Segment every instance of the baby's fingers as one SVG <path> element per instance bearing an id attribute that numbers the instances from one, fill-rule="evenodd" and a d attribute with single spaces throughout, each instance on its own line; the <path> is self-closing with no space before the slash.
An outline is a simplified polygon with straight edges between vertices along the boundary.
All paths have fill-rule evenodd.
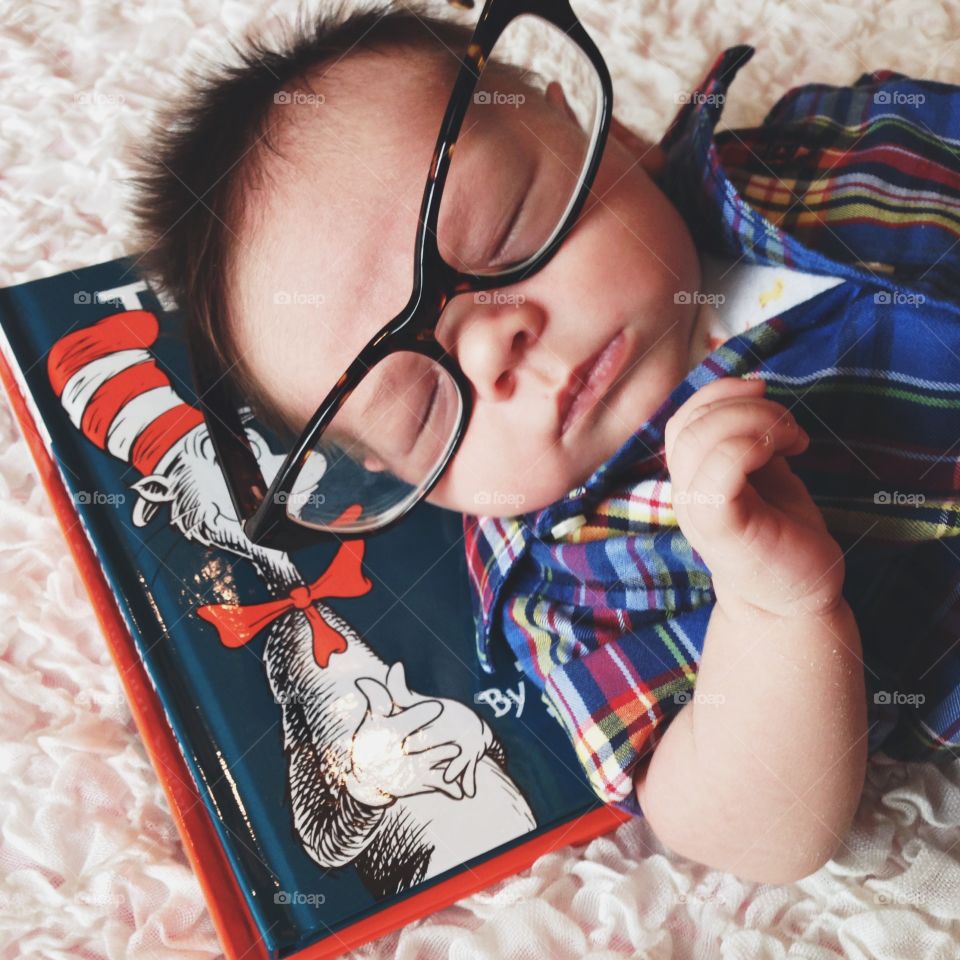
<path id="1" fill-rule="evenodd" d="M 664 432 L 665 453 L 669 464 L 671 460 L 674 441 L 687 422 L 699 415 L 702 409 L 708 405 L 729 399 L 746 400 L 752 398 L 763 398 L 766 384 L 761 380 L 747 380 L 736 377 L 721 377 L 707 384 L 694 392 L 674 413 L 667 421 Z"/>
<path id="2" fill-rule="evenodd" d="M 747 480 L 748 473 L 761 468 L 777 455 L 783 453 L 783 445 L 793 445 L 793 438 L 780 438 L 781 449 L 777 449 L 776 441 L 763 442 L 749 435 L 725 438 L 703 459 L 683 497 L 675 495 L 674 499 L 680 501 L 685 523 L 692 519 L 697 549 L 715 556 L 718 550 L 725 556 L 737 554 L 741 551 L 770 549 L 774 545 L 760 542 L 763 524 L 772 519 L 773 512 Z"/>
<path id="3" fill-rule="evenodd" d="M 745 472 L 756 469 L 769 460 L 774 450 L 787 456 L 801 452 L 807 442 L 807 436 L 786 408 L 776 402 L 757 397 L 719 401 L 694 413 L 675 436 L 668 465 L 674 490 L 686 490 L 708 455 L 722 443 L 736 437 L 751 437 L 760 450 L 750 460 L 751 466 L 743 468 Z"/>

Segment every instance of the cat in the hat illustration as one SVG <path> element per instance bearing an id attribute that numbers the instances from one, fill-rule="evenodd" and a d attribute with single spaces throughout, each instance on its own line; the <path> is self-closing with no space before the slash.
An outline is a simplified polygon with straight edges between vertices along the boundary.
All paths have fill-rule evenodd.
<path id="1" fill-rule="evenodd" d="M 507 772 L 504 749 L 489 726 L 472 708 L 456 700 L 408 690 L 401 661 L 387 665 L 323 598 L 357 596 L 369 591 L 372 583 L 362 574 L 363 540 L 344 542 L 326 571 L 308 584 L 287 553 L 254 545 L 246 538 L 233 508 L 200 410 L 183 401 L 150 352 L 160 330 L 155 313 L 128 308 L 65 335 L 49 350 L 47 378 L 72 423 L 96 446 L 137 470 L 132 521 L 141 527 L 155 520 L 164 504 L 170 507 L 170 521 L 187 539 L 249 559 L 266 586 L 267 599 L 255 605 L 207 604 L 197 611 L 226 646 L 239 646 L 266 630 L 264 662 L 269 683 L 281 709 L 290 803 L 296 832 L 309 855 L 326 869 L 353 864 L 367 887 L 376 897 L 398 892 L 531 831 L 536 825 L 530 806 Z M 245 429 L 269 483 L 284 458 L 270 450 L 263 436 L 248 424 Z"/>

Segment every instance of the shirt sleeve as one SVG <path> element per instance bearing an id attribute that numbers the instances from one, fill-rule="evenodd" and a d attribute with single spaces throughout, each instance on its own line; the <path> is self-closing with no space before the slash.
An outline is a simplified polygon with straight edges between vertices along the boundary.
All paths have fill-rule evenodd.
<path id="1" fill-rule="evenodd" d="M 570 739 L 593 791 L 604 801 L 635 815 L 643 815 L 633 788 L 633 772 L 639 761 L 654 749 L 669 722 L 691 698 L 713 602 L 633 629 L 564 661 L 562 652 L 569 652 L 569 645 L 554 642 L 551 652 L 558 661 L 542 677 L 533 669 L 527 675 L 542 688 L 542 699 L 551 707 Z M 514 613 L 508 638 L 513 646 L 526 632 Z M 518 661 L 527 673 L 530 661 L 520 657 Z"/>

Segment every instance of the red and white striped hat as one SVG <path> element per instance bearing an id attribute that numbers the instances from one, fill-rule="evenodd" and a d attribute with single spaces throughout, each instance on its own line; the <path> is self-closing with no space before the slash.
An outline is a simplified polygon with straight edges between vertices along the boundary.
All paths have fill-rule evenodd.
<path id="1" fill-rule="evenodd" d="M 145 476 L 162 471 L 178 450 L 180 440 L 204 422 L 202 412 L 179 397 L 149 351 L 159 334 L 159 324 L 154 314 L 141 309 L 113 314 L 86 328 L 68 333 L 55 343 L 48 355 L 47 370 L 50 383 L 74 425 L 98 447 L 132 466 Z"/>

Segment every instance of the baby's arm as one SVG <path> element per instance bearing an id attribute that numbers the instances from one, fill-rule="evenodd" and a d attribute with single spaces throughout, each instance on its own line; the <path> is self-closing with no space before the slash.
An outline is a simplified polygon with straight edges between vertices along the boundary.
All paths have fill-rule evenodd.
<path id="1" fill-rule="evenodd" d="M 762 382 L 723 377 L 694 394 L 666 425 L 666 450 L 678 523 L 711 571 L 717 600 L 706 635 L 694 695 L 669 725 L 651 757 L 635 777 L 637 799 L 660 841 L 680 854 L 747 879 L 774 883 L 794 881 L 815 871 L 834 855 L 854 816 L 861 795 L 866 763 L 866 708 L 859 630 L 842 592 L 844 557 L 801 481 L 790 471 L 784 456 L 802 452 L 808 439 L 782 406 L 762 398 Z"/>

